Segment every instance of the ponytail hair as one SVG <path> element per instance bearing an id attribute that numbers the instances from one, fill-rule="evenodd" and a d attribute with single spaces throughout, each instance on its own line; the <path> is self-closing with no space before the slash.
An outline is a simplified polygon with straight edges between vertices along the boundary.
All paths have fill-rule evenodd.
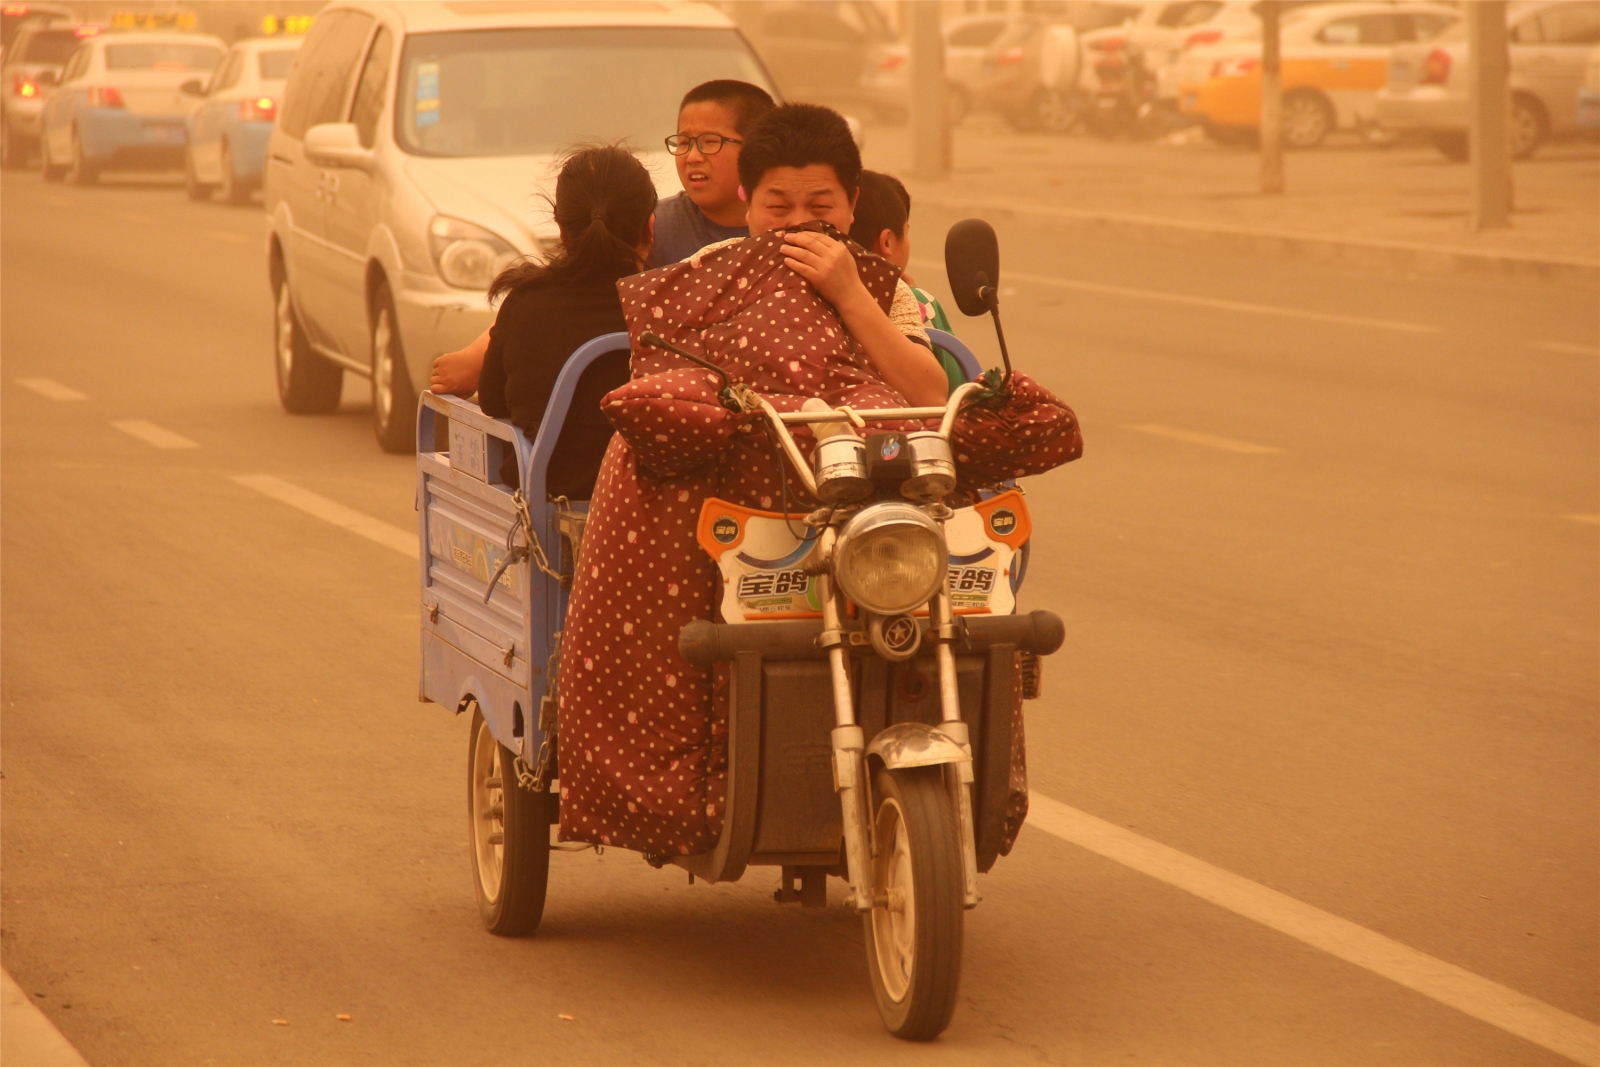
<path id="1" fill-rule="evenodd" d="M 562 238 L 562 246 L 545 264 L 527 260 L 509 266 L 490 284 L 489 300 L 535 283 L 562 283 L 613 282 L 640 270 L 638 248 L 649 243 L 649 223 L 658 202 L 654 182 L 643 164 L 628 150 L 616 145 L 594 145 L 571 148 L 562 159 L 551 209 Z"/>

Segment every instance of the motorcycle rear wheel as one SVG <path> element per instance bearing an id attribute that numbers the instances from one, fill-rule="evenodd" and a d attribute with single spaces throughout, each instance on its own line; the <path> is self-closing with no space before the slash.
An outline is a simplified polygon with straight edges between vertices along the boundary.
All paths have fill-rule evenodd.
<path id="1" fill-rule="evenodd" d="M 495 739 L 475 704 L 469 744 L 468 763 L 469 838 L 477 900 L 486 930 L 500 936 L 522 936 L 532 933 L 540 924 L 546 897 L 550 853 L 549 832 L 552 796 L 520 787 L 512 753 Z"/>
<path id="2" fill-rule="evenodd" d="M 940 766 L 894 770 L 878 769 L 874 781 L 874 836 L 876 852 L 871 861 L 874 908 L 863 917 L 871 983 L 885 1026 L 897 1037 L 910 1040 L 933 1040 L 949 1025 L 959 988 L 963 938 L 963 877 L 958 826 Z"/>

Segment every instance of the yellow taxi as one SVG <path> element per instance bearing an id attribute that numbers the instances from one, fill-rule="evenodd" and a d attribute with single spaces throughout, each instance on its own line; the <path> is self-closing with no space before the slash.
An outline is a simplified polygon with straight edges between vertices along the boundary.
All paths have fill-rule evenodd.
<path id="1" fill-rule="evenodd" d="M 1338 3 L 1297 8 L 1284 15 L 1281 27 L 1284 144 L 1292 148 L 1315 148 L 1334 130 L 1359 128 L 1372 122 L 1377 92 L 1385 85 L 1389 55 L 1396 44 L 1430 40 L 1459 20 L 1458 10 L 1432 3 Z M 1252 33 L 1220 44 L 1189 48 L 1179 61 L 1179 110 L 1198 119 L 1212 139 L 1237 144 L 1253 139 L 1259 130 L 1261 101 L 1261 35 L 1259 27 Z"/>

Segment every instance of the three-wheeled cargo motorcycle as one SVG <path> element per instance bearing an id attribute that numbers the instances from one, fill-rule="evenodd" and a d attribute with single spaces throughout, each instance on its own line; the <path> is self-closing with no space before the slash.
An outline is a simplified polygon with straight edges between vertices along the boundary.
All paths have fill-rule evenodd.
<path id="1" fill-rule="evenodd" d="M 706 882 L 739 880 L 752 865 L 780 868 L 779 901 L 825 905 L 828 875 L 848 881 L 848 904 L 863 916 L 870 978 L 888 1030 L 910 1040 L 936 1037 L 951 1019 L 959 982 L 965 910 L 980 902 L 978 879 L 1007 848 L 1007 805 L 1020 700 L 1038 692 L 1038 661 L 1063 643 L 1063 623 L 1051 612 L 1015 613 L 1016 595 L 1025 575 L 1031 526 L 1022 490 L 1004 486 L 965 507 L 946 505 L 958 477 L 949 439 L 957 412 L 984 393 L 978 361 L 954 335 L 929 330 L 932 341 L 957 357 L 969 378 L 942 407 L 852 411 L 811 400 L 802 411 L 779 413 L 763 400 L 761 412 L 798 482 L 825 507 L 806 515 L 760 512 L 710 498 L 702 505 L 697 540 L 718 565 L 721 621 L 696 620 L 680 633 L 679 653 L 698 668 L 730 664 L 725 817 L 714 849 L 670 860 Z M 596 360 L 630 347 L 626 333 L 599 337 L 578 348 L 561 373 L 536 440 L 457 398 L 424 394 L 419 411 L 417 465 L 421 547 L 421 699 L 473 714 L 468 760 L 469 837 L 478 901 L 487 928 L 502 935 L 532 932 L 543 912 L 551 849 L 589 846 L 553 843 L 560 797 L 554 746 L 561 637 L 570 586 L 582 553 L 588 502 L 547 498 L 545 475 L 579 381 Z M 953 229 L 945 250 L 952 291 L 966 314 L 997 313 L 998 250 L 988 225 L 971 219 Z M 936 427 L 912 433 L 871 433 L 868 423 L 913 420 Z M 817 444 L 808 462 L 789 430 L 810 424 Z"/>

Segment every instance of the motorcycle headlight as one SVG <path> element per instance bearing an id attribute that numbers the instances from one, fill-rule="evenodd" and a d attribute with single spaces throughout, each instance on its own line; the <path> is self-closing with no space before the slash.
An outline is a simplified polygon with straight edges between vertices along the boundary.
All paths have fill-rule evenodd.
<path id="1" fill-rule="evenodd" d="M 933 597 L 944 580 L 949 558 L 939 526 L 921 510 L 908 504 L 890 502 L 866 508 L 847 522 L 835 548 L 835 576 L 843 592 L 856 604 L 874 614 L 889 615 L 913 611 Z"/>
<path id="2" fill-rule="evenodd" d="M 484 228 L 461 220 L 442 215 L 434 217 L 429 226 L 430 246 L 441 277 L 447 284 L 460 288 L 484 291 L 501 271 L 521 257 L 520 253 L 504 239 Z"/>

